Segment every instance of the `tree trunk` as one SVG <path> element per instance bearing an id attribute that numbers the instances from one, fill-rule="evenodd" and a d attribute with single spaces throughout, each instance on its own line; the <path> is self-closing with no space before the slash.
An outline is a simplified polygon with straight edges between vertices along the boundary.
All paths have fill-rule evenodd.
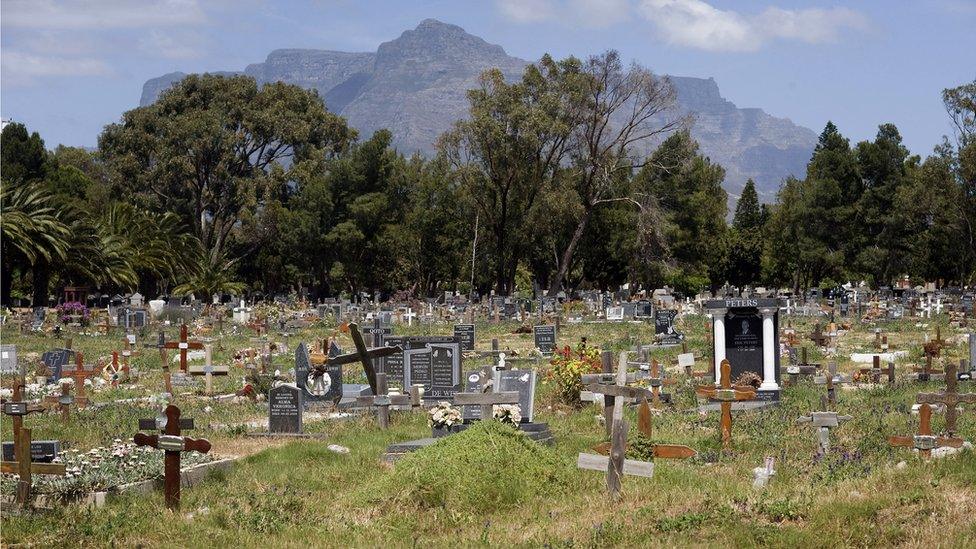
<path id="1" fill-rule="evenodd" d="M 33 267 L 33 290 L 32 305 L 36 307 L 41 306 L 47 307 L 49 294 L 48 292 L 50 277 L 50 265 L 40 262 Z"/>
<path id="2" fill-rule="evenodd" d="M 559 261 L 559 266 L 556 273 L 551 282 L 548 290 L 547 295 L 552 296 L 558 292 L 569 270 L 575 250 L 584 233 L 592 214 L 594 206 L 590 206 L 578 223 L 571 239 L 564 251 Z"/>

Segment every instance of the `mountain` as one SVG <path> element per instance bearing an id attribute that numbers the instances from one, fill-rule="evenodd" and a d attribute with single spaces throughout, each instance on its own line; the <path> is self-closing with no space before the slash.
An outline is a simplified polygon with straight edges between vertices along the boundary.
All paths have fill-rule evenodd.
<path id="1" fill-rule="evenodd" d="M 476 86 L 481 71 L 497 66 L 508 79 L 518 79 L 528 61 L 507 55 L 501 46 L 490 44 L 458 27 L 429 18 L 394 40 L 381 44 L 375 53 L 296 49 L 274 50 L 263 63 L 249 64 L 242 73 L 254 77 L 259 83 L 281 81 L 317 90 L 329 109 L 342 115 L 365 137 L 384 127 L 394 134 L 394 143 L 400 151 L 432 153 L 437 139 L 454 121 L 467 115 L 466 91 Z M 813 131 L 755 108 L 740 108 L 723 98 L 714 79 L 671 76 L 678 97 L 678 109 L 693 116 L 692 135 L 699 141 L 702 152 L 727 169 L 725 188 L 736 198 L 747 178 L 753 178 L 762 199 L 770 202 L 783 179 L 791 174 L 802 176 L 818 136 Z M 186 74 L 175 72 L 149 80 L 144 85 L 140 105 L 147 105 Z M 215 74 L 242 74 L 235 71 Z"/>

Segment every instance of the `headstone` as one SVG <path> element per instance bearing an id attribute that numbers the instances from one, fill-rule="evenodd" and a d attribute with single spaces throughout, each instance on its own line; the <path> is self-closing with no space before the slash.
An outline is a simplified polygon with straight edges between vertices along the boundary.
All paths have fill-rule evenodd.
<path id="1" fill-rule="evenodd" d="M 636 318 L 649 318 L 653 316 L 653 306 L 651 302 L 646 300 L 642 300 L 637 303 Z"/>
<path id="2" fill-rule="evenodd" d="M 54 440 L 31 440 L 31 461 L 36 462 L 49 463 L 60 454 L 60 441 Z M 14 452 L 14 442 L 2 442 L 2 460 L 8 462 L 15 461 Z"/>
<path id="3" fill-rule="evenodd" d="M 655 334 L 660 343 L 667 345 L 678 345 L 684 339 L 684 335 L 678 332 L 674 325 L 674 320 L 677 315 L 677 310 L 669 309 L 657 309 L 654 314 L 655 324 Z"/>
<path id="4" fill-rule="evenodd" d="M 557 337 L 555 325 L 538 325 L 533 328 L 535 347 L 539 349 L 546 356 L 551 355 L 556 347 L 556 341 Z"/>
<path id="5" fill-rule="evenodd" d="M 429 344 L 454 344 L 459 342 L 455 336 L 384 336 L 383 344 L 389 346 L 399 346 L 405 352 L 411 350 L 425 350 Z M 404 368 L 405 361 L 404 353 L 400 352 L 385 357 L 375 371 L 387 374 L 388 383 L 392 386 L 402 385 L 406 389 L 406 376 Z"/>
<path id="6" fill-rule="evenodd" d="M 8 374 L 15 373 L 18 371 L 16 346 L 11 344 L 0 345 L 0 373 Z"/>
<path id="7" fill-rule="evenodd" d="M 519 405 L 523 423 L 531 423 L 534 415 L 534 404 L 536 373 L 534 370 L 496 370 L 494 374 L 495 378 L 494 383 L 497 392 L 505 392 L 514 391 L 519 393 Z"/>
<path id="8" fill-rule="evenodd" d="M 629 320 L 634 319 L 637 315 L 637 307 L 636 303 L 630 302 L 626 302 L 622 304 L 623 312 L 623 317 Z"/>
<path id="9" fill-rule="evenodd" d="M 303 402 L 333 402 L 342 397 L 342 375 L 341 366 L 326 366 L 326 371 L 312 386 L 308 383 L 311 366 L 311 360 L 308 347 L 305 342 L 301 342 L 295 351 L 295 370 L 296 386 L 305 391 Z"/>
<path id="10" fill-rule="evenodd" d="M 484 391 L 485 385 L 488 380 L 484 372 L 479 370 L 467 372 L 465 379 L 464 393 L 480 393 Z M 462 408 L 462 419 L 465 421 L 481 419 L 481 410 L 479 405 L 464 405 Z"/>
<path id="11" fill-rule="evenodd" d="M 622 321 L 624 318 L 624 307 L 620 306 L 615 307 L 610 307 L 606 309 L 605 317 L 607 321 Z"/>
<path id="12" fill-rule="evenodd" d="M 780 364 L 778 321 L 779 300 L 762 298 L 728 298 L 706 302 L 706 306 L 713 314 L 712 328 L 713 354 L 714 365 L 720 366 L 723 360 L 728 360 L 731 366 L 731 377 L 734 382 L 742 373 L 753 372 L 763 381 L 757 392 L 757 399 L 779 401 Z M 721 378 L 720 372 L 716 370 L 715 380 Z"/>
<path id="13" fill-rule="evenodd" d="M 474 324 L 458 324 L 454 326 L 454 336 L 459 339 L 462 351 L 471 351 L 475 350 L 475 343 L 476 337 Z"/>
<path id="14" fill-rule="evenodd" d="M 969 364 L 971 370 L 976 370 L 976 333 L 971 333 L 968 335 L 969 355 Z"/>
<path id="15" fill-rule="evenodd" d="M 304 391 L 296 385 L 290 384 L 281 384 L 269 390 L 269 433 L 302 433 L 303 397 Z"/>
<path id="16" fill-rule="evenodd" d="M 33 308 L 33 314 L 32 329 L 37 330 L 41 328 L 44 322 L 46 315 L 46 308 L 42 306 L 38 306 Z"/>
<path id="17" fill-rule="evenodd" d="M 424 390 L 424 399 L 440 400 L 452 398 L 459 388 L 461 381 L 460 344 L 456 342 L 450 343 L 430 343 L 424 348 L 404 351 L 404 389 L 416 385 L 422 385 Z"/>
<path id="18" fill-rule="evenodd" d="M 58 381 L 61 377 L 64 366 L 74 362 L 74 351 L 67 349 L 55 349 L 57 350 L 48 351 L 42 354 L 41 360 L 48 368 L 51 372 L 49 382 Z"/>

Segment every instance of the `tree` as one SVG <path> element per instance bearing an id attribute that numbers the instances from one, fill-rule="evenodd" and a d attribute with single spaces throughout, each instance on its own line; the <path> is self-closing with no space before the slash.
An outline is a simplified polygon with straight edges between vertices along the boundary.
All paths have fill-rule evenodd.
<path id="1" fill-rule="evenodd" d="M 611 50 L 601 55 L 590 57 L 583 66 L 582 93 L 574 98 L 580 101 L 579 107 L 570 107 L 570 111 L 578 111 L 578 121 L 574 127 L 569 156 L 572 167 L 570 182 L 574 187 L 579 206 L 571 237 L 561 246 L 556 271 L 550 282 L 548 294 L 553 295 L 559 291 L 571 266 L 574 254 L 597 207 L 608 203 L 624 201 L 639 205 L 638 200 L 627 192 L 631 189 L 625 182 L 643 161 L 635 148 L 661 135 L 665 135 L 677 129 L 684 120 L 670 114 L 675 102 L 675 92 L 668 79 L 655 76 L 649 70 L 636 64 L 625 70 L 617 52 Z"/>
<path id="2" fill-rule="evenodd" d="M 758 282 L 761 274 L 763 242 L 762 236 L 763 226 L 762 214 L 754 182 L 749 178 L 738 201 L 733 219 L 732 227 L 728 234 L 728 270 L 727 279 L 733 284 L 739 287 Z"/>
<path id="3" fill-rule="evenodd" d="M 118 175 L 115 181 L 122 192 L 131 193 L 138 204 L 154 209 L 176 212 L 193 231 L 214 261 L 225 253 L 234 230 L 246 214 L 258 212 L 265 199 L 283 196 L 292 173 L 306 163 L 344 151 L 356 136 L 343 119 L 329 112 L 316 92 L 279 82 L 258 87 L 254 79 L 246 76 L 191 75 L 176 84 L 151 105 L 130 110 L 123 114 L 121 123 L 109 125 L 99 138 L 99 147 L 108 164 Z"/>
<path id="4" fill-rule="evenodd" d="M 0 136 L 0 164 L 3 168 L 3 181 L 8 185 L 17 185 L 42 179 L 46 175 L 47 163 L 47 153 L 43 141 L 37 132 L 28 135 L 26 127 L 19 123 L 11 123 L 4 127 Z"/>
<path id="5" fill-rule="evenodd" d="M 516 270 L 526 251 L 533 229 L 530 223 L 539 196 L 549 187 L 564 158 L 578 115 L 569 106 L 578 104 L 573 96 L 579 92 L 580 63 L 572 58 L 558 63 L 546 54 L 538 63 L 526 67 L 521 81 L 508 84 L 500 70 L 493 69 L 481 74 L 478 88 L 468 91 L 469 119 L 457 122 L 439 141 L 439 149 L 455 171 L 464 192 L 471 201 L 488 237 L 495 289 L 505 296 L 514 290 Z"/>

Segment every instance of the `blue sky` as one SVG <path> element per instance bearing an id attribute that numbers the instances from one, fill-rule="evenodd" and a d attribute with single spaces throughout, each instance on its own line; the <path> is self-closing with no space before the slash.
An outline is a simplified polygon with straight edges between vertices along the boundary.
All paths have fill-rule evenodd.
<path id="1" fill-rule="evenodd" d="M 611 48 L 659 73 L 715 78 L 724 96 L 741 107 L 757 107 L 818 131 L 831 118 L 852 141 L 873 137 L 879 123 L 895 122 L 913 152 L 926 154 L 951 130 L 941 104 L 940 90 L 976 79 L 976 0 L 869 0 L 849 3 L 783 0 L 736 2 L 720 0 L 442 0 L 421 1 L 341 0 L 270 1 L 250 0 L 4 0 L 0 5 L 0 115 L 39 131 L 48 144 L 94 145 L 103 126 L 137 104 L 145 80 L 172 71 L 240 70 L 278 48 L 313 48 L 368 52 L 429 17 L 462 26 L 469 32 L 504 47 L 509 54 L 532 60 L 547 52 L 556 56 L 587 55 Z"/>

